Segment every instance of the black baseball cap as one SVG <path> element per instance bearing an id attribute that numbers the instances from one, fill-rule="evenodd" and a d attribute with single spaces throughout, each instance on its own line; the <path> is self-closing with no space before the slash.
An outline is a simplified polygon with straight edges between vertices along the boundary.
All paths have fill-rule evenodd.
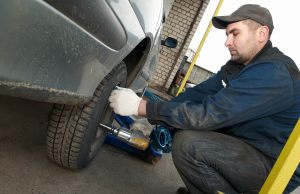
<path id="1" fill-rule="evenodd" d="M 268 9 L 265 8 L 255 4 L 247 4 L 242 6 L 230 15 L 228 16 L 217 16 L 212 18 L 212 22 L 214 26 L 215 27 L 219 29 L 226 29 L 227 25 L 231 23 L 240 21 L 250 19 L 259 23 L 264 26 L 267 26 L 269 29 L 269 33 L 271 34 L 274 28 L 273 22 L 271 14 Z"/>

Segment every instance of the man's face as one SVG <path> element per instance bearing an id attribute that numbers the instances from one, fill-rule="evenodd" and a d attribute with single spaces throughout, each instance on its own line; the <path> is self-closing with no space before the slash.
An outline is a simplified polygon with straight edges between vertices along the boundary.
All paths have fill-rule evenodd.
<path id="1" fill-rule="evenodd" d="M 229 49 L 231 56 L 231 60 L 239 63 L 243 63 L 246 66 L 250 61 L 257 53 L 259 50 L 257 42 L 257 38 L 256 33 L 255 31 L 249 29 L 247 25 L 242 22 L 244 21 L 240 21 L 238 22 L 232 23 L 227 26 L 226 31 L 227 39 L 225 43 L 225 46 Z"/>

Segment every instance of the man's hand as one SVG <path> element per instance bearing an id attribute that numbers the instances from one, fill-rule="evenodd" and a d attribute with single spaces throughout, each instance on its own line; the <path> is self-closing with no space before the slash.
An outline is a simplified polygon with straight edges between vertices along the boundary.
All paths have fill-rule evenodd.
<path id="1" fill-rule="evenodd" d="M 133 122 L 130 126 L 130 129 L 133 130 L 137 130 L 142 131 L 145 136 L 148 137 L 149 137 L 155 126 L 156 125 L 151 125 L 146 118 L 142 119 L 138 119 Z"/>
<path id="2" fill-rule="evenodd" d="M 110 97 L 109 98 L 110 105 L 113 109 L 115 113 L 121 115 L 121 116 L 125 116 L 138 115 L 139 106 L 140 102 L 142 99 L 139 97 L 130 89 L 118 87 L 118 90 L 113 90 Z"/>

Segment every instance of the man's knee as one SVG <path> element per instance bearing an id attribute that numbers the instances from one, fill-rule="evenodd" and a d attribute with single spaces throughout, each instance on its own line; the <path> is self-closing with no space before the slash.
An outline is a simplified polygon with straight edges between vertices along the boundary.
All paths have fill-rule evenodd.
<path id="1" fill-rule="evenodd" d="M 201 146 L 203 146 L 209 142 L 206 142 L 211 140 L 209 139 L 213 139 L 215 138 L 214 135 L 216 133 L 210 132 L 199 131 L 191 130 L 183 130 L 185 131 L 178 132 L 174 135 L 172 143 L 172 152 L 175 151 L 175 152 L 182 151 L 181 147 L 186 147 L 193 146 L 193 144 L 204 144 Z"/>
<path id="2" fill-rule="evenodd" d="M 182 151 L 182 145 L 188 143 L 192 141 L 193 140 L 191 140 L 194 135 L 193 131 L 189 130 L 184 130 L 186 131 L 177 132 L 174 136 L 172 142 L 172 153 L 177 153 Z"/>
<path id="3" fill-rule="evenodd" d="M 172 156 L 174 164 L 178 167 L 179 167 L 182 160 L 185 156 L 186 155 L 185 151 L 184 146 L 185 145 L 189 142 L 192 135 L 192 132 L 188 130 L 184 130 L 184 131 L 177 132 L 173 137 L 172 144 Z"/>
<path id="4" fill-rule="evenodd" d="M 203 137 L 202 133 L 208 133 L 206 132 L 197 131 L 189 130 L 183 130 L 185 131 L 177 132 L 173 138 L 172 145 L 172 154 L 173 160 L 176 165 L 177 162 L 177 165 L 180 161 L 188 159 L 189 157 L 193 157 L 198 150 L 199 148 L 198 144 L 204 141 L 201 141 L 202 137 Z"/>
<path id="5" fill-rule="evenodd" d="M 177 132 L 173 138 L 172 149 L 172 156 L 175 164 L 178 160 L 188 159 L 186 158 L 189 157 L 195 159 L 204 158 L 208 155 L 214 150 L 216 150 L 220 149 L 221 144 L 223 136 L 217 133 L 211 132 L 200 131 L 188 130 L 184 130 L 186 131 Z"/>

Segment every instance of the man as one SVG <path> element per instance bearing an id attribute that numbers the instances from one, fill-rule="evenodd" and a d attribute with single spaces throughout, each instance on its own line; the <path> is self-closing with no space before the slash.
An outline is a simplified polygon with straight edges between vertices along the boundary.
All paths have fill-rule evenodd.
<path id="1" fill-rule="evenodd" d="M 187 188 L 180 188 L 176 193 L 216 193 L 220 191 L 227 194 L 242 193 L 258 193 L 266 179 L 287 140 L 300 116 L 300 73 L 295 63 L 276 48 L 272 46 L 270 39 L 274 26 L 270 12 L 265 8 L 255 5 L 244 5 L 229 16 L 219 16 L 212 19 L 214 27 L 226 30 L 227 39 L 225 45 L 229 50 L 231 58 L 215 76 L 181 94 L 169 102 L 147 102 L 137 97 L 131 90 L 125 89 L 118 91 L 113 91 L 110 98 L 111 106 L 116 113 L 123 115 L 138 115 L 145 116 L 151 124 L 163 125 L 171 130 L 180 131 L 175 134 L 172 146 L 172 154 L 174 163 Z M 300 183 L 300 168 L 298 168 L 289 183 L 284 193 L 288 193 L 294 190 Z M 126 101 L 126 105 L 121 103 Z"/>

